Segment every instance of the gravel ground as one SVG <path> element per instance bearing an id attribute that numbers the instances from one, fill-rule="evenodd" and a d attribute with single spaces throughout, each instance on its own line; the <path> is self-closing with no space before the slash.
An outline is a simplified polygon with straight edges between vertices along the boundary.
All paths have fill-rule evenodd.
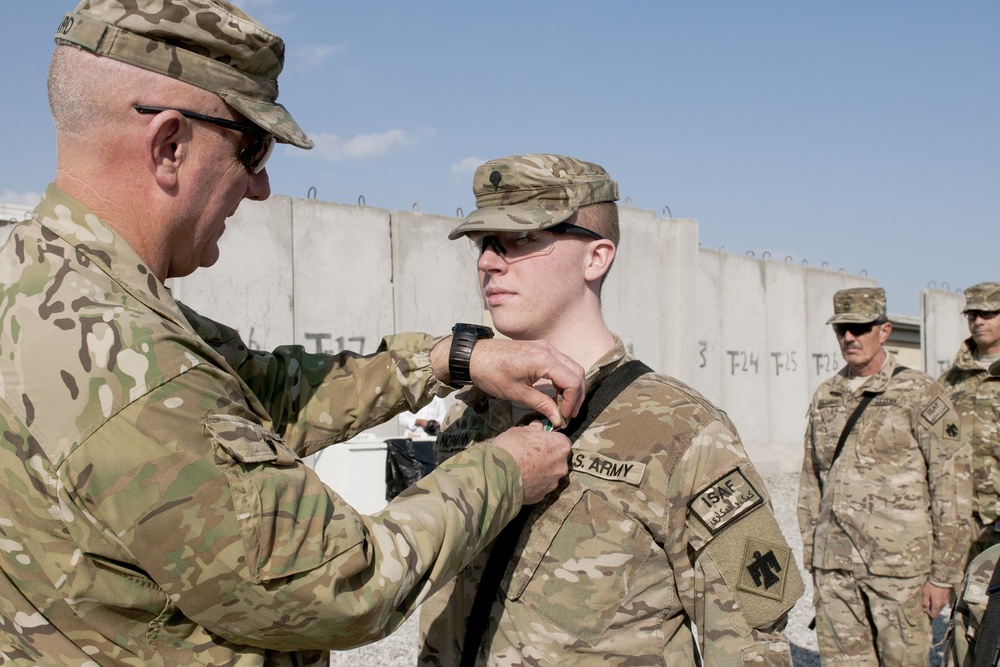
<path id="1" fill-rule="evenodd" d="M 332 654 L 332 666 L 337 667 L 412 667 L 416 661 L 418 638 L 417 615 L 413 615 L 397 632 L 381 641 L 363 648 Z M 790 645 L 795 667 L 818 667 L 820 663 L 818 655 L 815 633 L 807 628 L 813 616 L 811 577 L 805 576 L 806 590 L 803 596 L 791 611 L 785 633 Z M 802 548 L 797 524 L 796 511 L 798 484 L 798 473 L 772 476 L 766 480 L 780 528 L 794 551 L 797 562 L 801 564 Z M 935 645 L 941 642 L 950 610 L 946 608 L 941 617 L 934 622 Z M 941 661 L 937 651 L 932 651 L 930 667 L 938 667 Z"/>

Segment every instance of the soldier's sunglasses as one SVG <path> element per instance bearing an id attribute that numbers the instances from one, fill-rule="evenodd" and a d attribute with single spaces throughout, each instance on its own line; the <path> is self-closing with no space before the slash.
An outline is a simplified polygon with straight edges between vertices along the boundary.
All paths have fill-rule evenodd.
<path id="1" fill-rule="evenodd" d="M 251 174 L 258 174 L 263 170 L 273 151 L 276 142 L 275 137 L 255 125 L 207 115 L 187 110 L 175 108 L 150 106 L 134 104 L 134 109 L 141 114 L 156 114 L 166 111 L 175 111 L 187 118 L 209 123 L 250 135 L 252 139 L 248 145 L 240 150 L 238 158 Z"/>
<path id="2" fill-rule="evenodd" d="M 975 321 L 978 317 L 986 321 L 994 319 L 1000 312 L 1000 311 L 969 310 L 968 310 L 964 313 L 967 319 L 970 323 Z"/>
<path id="3" fill-rule="evenodd" d="M 508 264 L 551 253 L 554 247 L 555 234 L 578 234 L 601 240 L 603 236 L 592 230 L 569 223 L 560 223 L 544 230 L 532 230 L 521 232 L 499 232 L 494 234 L 474 233 L 468 236 L 474 258 L 478 261 L 488 247 Z"/>
<path id="4" fill-rule="evenodd" d="M 881 321 L 876 321 L 865 323 L 839 323 L 832 325 L 837 336 L 842 337 L 847 333 L 851 333 L 852 336 L 856 338 L 864 335 L 872 331 L 875 327 L 885 323 Z"/>

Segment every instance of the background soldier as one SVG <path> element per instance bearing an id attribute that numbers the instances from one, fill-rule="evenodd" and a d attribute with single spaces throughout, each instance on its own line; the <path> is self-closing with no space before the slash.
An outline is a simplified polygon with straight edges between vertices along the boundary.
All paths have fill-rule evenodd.
<path id="1" fill-rule="evenodd" d="M 953 366 L 944 373 L 939 380 L 949 395 L 960 417 L 963 436 L 972 445 L 973 511 L 973 539 L 969 558 L 974 557 L 989 546 L 1000 543 L 1000 415 L 1000 380 L 990 376 L 987 370 L 1000 356 L 1000 283 L 986 281 L 965 290 L 966 305 L 963 311 L 968 321 L 970 336 L 963 344 L 956 355 Z"/>
<path id="2" fill-rule="evenodd" d="M 959 584 L 969 537 L 970 448 L 962 442 L 956 414 L 939 384 L 922 372 L 898 366 L 883 346 L 891 330 L 886 313 L 885 292 L 880 288 L 857 288 L 838 291 L 834 297 L 834 315 L 830 319 L 847 366 L 817 389 L 809 408 L 803 468 L 800 483 L 799 514 L 806 569 L 812 572 L 815 585 L 816 631 L 823 664 L 926 665 L 931 641 L 930 622 L 949 600 L 951 586 Z"/>
<path id="3" fill-rule="evenodd" d="M 496 328 L 511 339 L 545 339 L 587 368 L 588 401 L 610 400 L 605 410 L 588 403 L 582 411 L 595 418 L 575 439 L 570 477 L 528 516 L 521 535 L 505 533 L 460 576 L 421 608 L 421 626 L 426 638 L 419 657 L 422 665 L 693 665 L 698 651 L 707 665 L 790 665 L 790 650 L 781 634 L 787 612 L 803 591 L 801 577 L 773 515 L 762 479 L 753 468 L 728 417 L 691 389 L 672 378 L 639 367 L 637 380 L 627 374 L 637 364 L 604 322 L 600 304 L 601 285 L 615 257 L 619 234 L 616 183 L 597 164 L 555 155 L 523 155 L 489 161 L 476 170 L 473 186 L 478 208 L 449 235 L 453 239 L 468 235 L 477 258 L 480 287 Z M 533 410 L 471 390 L 463 394 L 437 444 L 444 459 L 513 425 L 540 418 Z"/>
<path id="4" fill-rule="evenodd" d="M 244 199 L 264 200 L 270 193 L 265 163 L 276 141 L 307 148 L 313 145 L 276 98 L 285 44 L 237 8 L 214 0 L 88 0 L 63 19 L 49 73 L 49 93 L 57 140 L 57 174 L 30 220 L 14 229 L 0 254 L 0 459 L 4 488 L 0 501 L 0 663 L 23 665 L 314 665 L 328 663 L 328 651 L 373 640 L 399 624 L 434 587 L 454 575 L 522 506 L 543 497 L 567 471 L 568 439 L 558 434 L 519 428 L 469 452 L 419 483 L 416 492 L 371 517 L 358 515 L 300 460 L 306 456 L 447 391 L 445 383 L 476 383 L 536 405 L 557 422 L 575 412 L 582 399 L 583 369 L 546 345 L 487 341 L 461 349 L 464 377 L 450 367 L 448 342 L 415 333 L 387 337 L 374 355 L 310 355 L 293 345 L 268 353 L 249 351 L 235 332 L 175 303 L 163 281 L 215 263 L 226 221 Z M 549 375 L 564 392 L 564 413 L 530 383 Z"/>
<path id="5" fill-rule="evenodd" d="M 981 631 L 990 596 L 996 600 L 993 605 L 1000 604 L 997 594 L 989 595 L 988 590 L 995 574 L 998 561 L 1000 561 L 1000 543 L 986 549 L 972 560 L 967 571 L 961 595 L 955 605 L 948 634 L 949 638 L 945 656 L 945 665 L 955 667 L 972 667 L 976 664 L 977 650 L 987 650 L 994 654 L 1000 647 L 984 645 Z M 1000 378 L 1000 361 L 995 361 L 988 369 L 991 378 Z M 991 615 L 1000 615 L 1000 607 L 990 610 Z M 987 660 L 979 664 L 990 664 Z"/>

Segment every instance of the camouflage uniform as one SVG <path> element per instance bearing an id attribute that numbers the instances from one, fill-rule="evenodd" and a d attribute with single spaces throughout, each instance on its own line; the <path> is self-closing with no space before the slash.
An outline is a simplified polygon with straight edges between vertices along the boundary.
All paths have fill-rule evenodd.
<path id="1" fill-rule="evenodd" d="M 235 332 L 181 307 L 126 243 L 109 226 L 52 185 L 29 222 L 17 227 L 0 253 L 0 458 L 6 491 L 0 498 L 0 654 L 13 664 L 190 665 L 257 665 L 326 664 L 326 649 L 348 647 L 375 639 L 396 627 L 435 586 L 453 576 L 520 509 L 521 489 L 513 458 L 493 445 L 472 448 L 374 516 L 359 516 L 299 459 L 371 426 L 404 409 L 416 409 L 441 388 L 428 367 L 433 339 L 417 334 L 387 337 L 374 355 L 310 355 L 296 345 L 265 353 L 248 351 Z"/>
<path id="2" fill-rule="evenodd" d="M 506 572 L 479 655 L 478 665 L 695 665 L 692 625 L 697 628 L 698 644 L 706 665 L 791 665 L 788 646 L 781 634 L 788 611 L 804 589 L 793 556 L 775 521 L 762 480 L 752 466 L 729 419 L 691 389 L 665 375 L 647 374 L 625 389 L 574 444 L 570 478 L 533 511 Z M 422 605 L 421 624 L 425 640 L 419 662 L 423 665 L 458 665 L 466 622 L 488 553 L 484 552 L 451 584 Z M 462 395 L 469 408 L 457 405 L 437 443 L 443 460 L 510 427 L 514 419 L 511 403 L 489 398 L 474 388 Z M 630 359 L 620 341 L 588 373 L 588 386 Z"/>
<path id="3" fill-rule="evenodd" d="M 963 344 L 956 355 L 953 365 L 939 379 L 952 401 L 960 417 L 962 433 L 972 444 L 972 457 L 974 536 L 970 557 L 974 557 L 986 548 L 1000 542 L 1000 529 L 996 528 L 1000 513 L 1000 378 L 991 377 L 985 368 L 977 363 L 975 340 L 970 337 Z M 967 310 L 1000 310 L 1000 284 L 985 283 L 965 290 Z"/>
<path id="4" fill-rule="evenodd" d="M 987 548 L 973 559 L 967 570 L 962 592 L 954 607 L 951 621 L 948 632 L 948 644 L 945 654 L 945 665 L 956 667 L 972 667 L 975 657 L 977 636 L 985 614 L 988 602 L 987 591 L 1000 556 L 1000 543 Z M 988 370 L 989 376 L 994 378 L 1000 376 L 1000 362 L 994 362 Z"/>
<path id="5" fill-rule="evenodd" d="M 957 667 L 973 667 L 975 656 L 977 635 L 985 614 L 988 601 L 987 590 L 1000 555 L 1000 543 L 987 549 L 973 559 L 968 569 L 961 594 L 953 609 L 953 614 L 948 633 L 949 637 L 945 657 L 945 665 Z"/>
<path id="6" fill-rule="evenodd" d="M 923 610 L 919 591 L 927 580 L 944 586 L 960 583 L 968 535 L 968 520 L 971 494 L 969 449 L 962 441 L 957 416 L 940 386 L 924 373 L 909 369 L 892 378 L 895 363 L 890 355 L 884 367 L 853 392 L 848 383 L 848 367 L 819 387 L 808 410 L 798 512 L 803 541 L 804 564 L 816 581 L 817 633 L 824 661 L 867 664 L 874 661 L 872 636 L 861 601 L 862 595 L 884 606 L 874 609 L 882 664 L 926 664 L 930 640 L 930 622 Z M 831 459 L 846 422 L 866 391 L 877 395 L 856 424 L 832 470 Z M 836 643 L 853 634 L 855 642 Z"/>

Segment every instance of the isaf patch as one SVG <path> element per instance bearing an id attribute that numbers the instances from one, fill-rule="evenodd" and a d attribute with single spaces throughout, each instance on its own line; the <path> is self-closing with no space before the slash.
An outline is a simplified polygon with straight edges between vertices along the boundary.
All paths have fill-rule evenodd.
<path id="1" fill-rule="evenodd" d="M 745 549 L 737 589 L 750 593 L 778 600 L 783 599 L 791 555 L 791 548 L 748 537 Z"/>
<path id="2" fill-rule="evenodd" d="M 765 502 L 763 497 L 742 472 L 738 466 L 727 473 L 711 484 L 698 491 L 688 504 L 689 508 L 709 530 L 714 535 Z"/>
<path id="3" fill-rule="evenodd" d="M 949 412 L 949 406 L 941 397 L 937 397 L 921 414 L 922 416 L 929 424 L 933 425 L 937 423 L 943 416 Z"/>

